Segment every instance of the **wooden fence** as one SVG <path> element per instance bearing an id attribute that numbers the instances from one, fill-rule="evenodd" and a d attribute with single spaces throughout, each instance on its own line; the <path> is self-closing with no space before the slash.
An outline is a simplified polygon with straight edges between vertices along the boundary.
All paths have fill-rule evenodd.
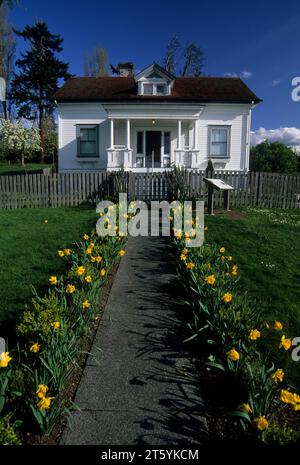
<path id="1" fill-rule="evenodd" d="M 27 208 L 42 207 L 75 206 L 84 203 L 94 205 L 103 198 L 113 197 L 120 192 L 128 192 L 128 199 L 157 200 L 170 199 L 176 180 L 165 173 L 115 173 L 99 172 L 95 173 L 81 172 L 82 173 L 58 174 L 45 174 L 41 173 L 0 176 L 0 208 Z M 220 171 L 209 174 L 210 177 L 222 179 L 235 188 L 231 195 L 231 206 L 242 206 L 249 205 L 273 208 L 300 208 L 300 176 L 265 173 L 252 173 Z M 206 201 L 207 189 L 203 179 L 206 173 L 198 171 L 188 171 L 185 176 L 185 189 L 189 197 Z M 215 193 L 215 207 L 222 206 L 222 193 Z"/>

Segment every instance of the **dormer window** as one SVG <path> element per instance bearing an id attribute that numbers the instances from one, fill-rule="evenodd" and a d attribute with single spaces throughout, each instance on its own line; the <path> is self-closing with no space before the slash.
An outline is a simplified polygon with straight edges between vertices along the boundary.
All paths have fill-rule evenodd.
<path id="1" fill-rule="evenodd" d="M 160 96 L 165 95 L 171 95 L 171 90 L 175 77 L 160 66 L 154 63 L 136 75 L 136 80 L 138 84 L 138 91 L 139 95 L 156 95 Z"/>
<path id="2" fill-rule="evenodd" d="M 147 83 L 149 84 L 145 83 L 143 85 L 143 94 L 148 95 L 153 95 L 154 91 L 153 93 L 153 84 Z"/>
<path id="3" fill-rule="evenodd" d="M 165 95 L 167 94 L 166 89 L 167 89 L 167 85 L 164 83 L 147 82 L 143 82 L 142 85 L 142 94 L 147 95 Z"/>

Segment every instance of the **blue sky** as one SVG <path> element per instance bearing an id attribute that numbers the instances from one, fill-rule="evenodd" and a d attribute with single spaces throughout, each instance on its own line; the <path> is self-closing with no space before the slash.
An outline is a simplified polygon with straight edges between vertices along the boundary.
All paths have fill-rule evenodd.
<path id="1" fill-rule="evenodd" d="M 284 2 L 266 2 L 254 0 L 248 3 L 234 0 L 230 1 L 176 0 L 117 0 L 111 1 L 83 0 L 21 0 L 20 4 L 13 9 L 10 15 L 12 21 L 16 28 L 22 28 L 40 18 L 47 22 L 51 31 L 64 37 L 62 60 L 69 62 L 71 73 L 81 75 L 83 71 L 84 53 L 99 43 L 107 49 L 110 63 L 116 64 L 121 61 L 133 61 L 136 69 L 141 69 L 153 61 L 162 62 L 167 40 L 176 32 L 183 44 L 189 41 L 194 41 L 201 46 L 205 54 L 203 74 L 216 75 L 240 75 L 254 92 L 264 100 L 253 112 L 252 127 L 254 140 L 267 137 L 280 139 L 292 145 L 300 146 L 300 102 L 293 102 L 291 98 L 291 81 L 293 77 L 300 76 L 300 1 L 288 0 Z M 24 46 L 19 38 L 19 51 Z"/>

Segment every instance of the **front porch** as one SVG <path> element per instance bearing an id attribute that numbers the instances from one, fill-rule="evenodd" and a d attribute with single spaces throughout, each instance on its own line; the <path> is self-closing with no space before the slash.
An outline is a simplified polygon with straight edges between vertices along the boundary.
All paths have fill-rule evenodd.
<path id="1" fill-rule="evenodd" d="M 200 162 L 199 155 L 199 150 L 197 146 L 198 122 L 196 118 L 175 119 L 157 118 L 115 118 L 109 117 L 110 123 L 110 145 L 107 149 L 107 169 L 111 171 L 122 169 L 137 172 L 160 172 L 171 168 L 175 166 L 184 167 L 193 169 L 198 167 Z"/>

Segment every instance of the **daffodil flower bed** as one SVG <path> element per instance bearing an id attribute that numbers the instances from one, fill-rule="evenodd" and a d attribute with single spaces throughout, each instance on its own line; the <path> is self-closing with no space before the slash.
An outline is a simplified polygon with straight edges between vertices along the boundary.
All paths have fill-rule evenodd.
<path id="1" fill-rule="evenodd" d="M 297 434 L 291 427 L 280 420 L 288 410 L 300 411 L 300 397 L 288 381 L 288 373 L 274 363 L 276 351 L 288 352 L 291 348 L 291 338 L 284 333 L 284 325 L 279 321 L 263 322 L 260 315 L 260 305 L 247 295 L 239 283 L 239 267 L 225 248 L 207 242 L 206 238 L 208 231 L 205 227 L 205 239 L 202 247 L 187 247 L 190 238 L 174 230 L 174 245 L 177 258 L 178 273 L 185 289 L 185 302 L 190 309 L 188 321 L 189 335 L 185 341 L 201 349 L 202 361 L 208 370 L 217 370 L 235 386 L 234 392 L 238 392 L 240 397 L 236 398 L 236 410 L 228 412 L 228 415 L 239 417 L 243 428 L 249 434 L 255 434 L 266 443 L 270 443 L 275 436 L 281 440 L 280 434 L 294 440 Z M 272 347 L 264 342 L 272 340 Z"/>
<path id="2" fill-rule="evenodd" d="M 16 432 L 8 429 L 14 424 L 18 429 L 22 421 L 22 433 L 48 434 L 64 412 L 68 412 L 62 392 L 70 375 L 76 366 L 83 338 L 88 333 L 95 316 L 102 286 L 106 283 L 109 271 L 114 263 L 125 254 L 125 238 L 120 236 L 99 237 L 94 229 L 90 234 L 85 233 L 79 241 L 71 248 L 58 250 L 57 254 L 65 261 L 65 272 L 62 276 L 55 275 L 49 276 L 48 291 L 41 297 L 35 291 L 31 302 L 27 304 L 17 326 L 18 346 L 0 355 L 0 445 L 7 442 L 7 436 L 12 437 L 11 443 L 20 443 L 20 438 Z"/>

